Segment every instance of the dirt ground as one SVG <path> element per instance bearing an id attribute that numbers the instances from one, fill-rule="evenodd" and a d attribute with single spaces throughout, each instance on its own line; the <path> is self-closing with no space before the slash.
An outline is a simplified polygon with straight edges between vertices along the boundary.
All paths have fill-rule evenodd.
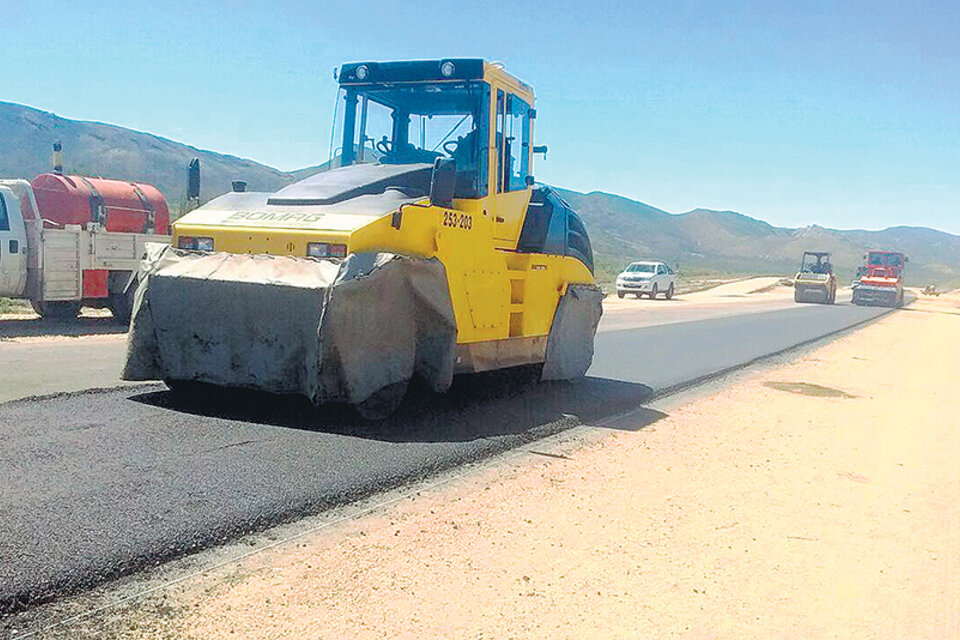
<path id="1" fill-rule="evenodd" d="M 636 431 L 629 415 L 612 424 L 526 447 L 532 451 L 492 462 L 433 489 L 184 582 L 92 624 L 111 637 L 287 638 L 960 638 L 960 445 L 960 296 L 925 299 L 779 368 L 755 371 L 718 393 L 669 408 L 667 417 Z"/>

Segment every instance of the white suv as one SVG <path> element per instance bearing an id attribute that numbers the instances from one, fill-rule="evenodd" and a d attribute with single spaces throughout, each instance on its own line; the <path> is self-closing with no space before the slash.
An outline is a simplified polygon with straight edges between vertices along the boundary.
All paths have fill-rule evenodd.
<path id="1" fill-rule="evenodd" d="M 616 282 L 617 296 L 622 299 L 627 293 L 633 293 L 639 299 L 642 295 L 646 295 L 653 299 L 662 292 L 668 300 L 674 296 L 676 281 L 676 276 L 671 268 L 662 262 L 650 261 L 633 262 L 621 273 L 617 277 Z"/>

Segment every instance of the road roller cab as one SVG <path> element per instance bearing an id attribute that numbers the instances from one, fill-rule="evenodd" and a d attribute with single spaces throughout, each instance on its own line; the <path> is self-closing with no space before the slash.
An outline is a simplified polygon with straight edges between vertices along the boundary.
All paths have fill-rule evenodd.
<path id="1" fill-rule="evenodd" d="M 141 324 L 135 316 L 127 378 L 161 377 L 172 382 L 196 381 L 306 395 L 316 402 L 343 401 L 362 406 L 369 401 L 390 408 L 412 375 L 420 375 L 439 391 L 448 388 L 452 375 L 523 365 L 542 365 L 545 379 L 578 378 L 589 368 L 602 295 L 594 282 L 592 250 L 582 221 L 554 190 L 535 183 L 532 170 L 534 152 L 533 131 L 536 117 L 533 89 L 498 66 L 475 58 L 448 60 L 345 64 L 340 70 L 335 144 L 327 170 L 273 193 L 235 192 L 216 199 L 175 222 L 173 247 L 156 251 L 146 262 L 141 288 Z"/>

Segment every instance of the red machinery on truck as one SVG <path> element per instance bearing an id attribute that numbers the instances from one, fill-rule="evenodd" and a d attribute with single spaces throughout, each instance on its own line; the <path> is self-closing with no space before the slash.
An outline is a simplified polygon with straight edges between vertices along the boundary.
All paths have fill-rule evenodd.
<path id="1" fill-rule="evenodd" d="M 899 307 L 904 303 L 903 271 L 908 259 L 903 253 L 892 251 L 871 250 L 865 257 L 865 264 L 858 269 L 857 277 L 852 286 L 852 303 L 860 305 Z"/>
<path id="2" fill-rule="evenodd" d="M 82 305 L 110 308 L 119 320 L 128 322 L 134 289 L 129 286 L 148 242 L 169 242 L 170 213 L 166 200 L 156 187 L 148 184 L 54 173 L 40 174 L 31 183 L 24 180 L 0 180 L 0 296 L 29 299 L 39 315 L 63 318 L 75 317 Z"/>

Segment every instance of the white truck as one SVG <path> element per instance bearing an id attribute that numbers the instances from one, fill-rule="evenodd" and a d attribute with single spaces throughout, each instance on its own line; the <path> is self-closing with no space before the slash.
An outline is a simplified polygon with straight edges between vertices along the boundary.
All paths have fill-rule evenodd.
<path id="1" fill-rule="evenodd" d="M 43 316 L 64 319 L 77 317 L 81 305 L 110 308 L 118 321 L 128 323 L 133 295 L 132 282 L 147 242 L 168 242 L 169 214 L 165 200 L 154 187 L 135 183 L 44 173 L 31 183 L 25 180 L 0 180 L 0 297 L 28 299 L 36 312 Z M 76 206 L 78 198 L 84 198 L 80 212 L 84 219 L 77 219 Z M 117 194 L 127 191 L 136 199 L 132 204 Z M 45 201 L 38 206 L 38 183 L 43 191 L 39 199 Z M 71 185 L 79 187 L 70 192 Z"/>
<path id="2" fill-rule="evenodd" d="M 622 299 L 628 293 L 635 294 L 638 299 L 646 295 L 651 299 L 655 299 L 661 292 L 668 300 L 673 297 L 676 285 L 676 276 L 674 272 L 666 263 L 658 261 L 640 261 L 632 263 L 616 277 L 616 288 L 618 297 Z"/>

